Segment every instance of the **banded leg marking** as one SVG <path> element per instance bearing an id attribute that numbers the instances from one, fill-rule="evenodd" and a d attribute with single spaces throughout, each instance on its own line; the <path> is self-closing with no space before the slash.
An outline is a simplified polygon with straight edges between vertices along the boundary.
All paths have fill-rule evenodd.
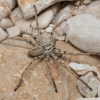
<path id="1" fill-rule="evenodd" d="M 15 91 L 19 90 L 18 89 L 21 85 L 21 83 L 23 79 L 23 77 L 25 73 L 34 61 L 45 57 L 45 55 L 40 55 L 42 56 L 34 57 L 33 59 L 25 69 L 21 75 L 21 77 L 18 84 L 14 90 Z"/>
<path id="2" fill-rule="evenodd" d="M 51 77 L 53 84 L 53 85 L 55 89 L 56 94 L 58 92 L 56 84 L 52 75 L 52 73 L 49 66 L 48 61 L 48 59 L 46 59 L 46 64 L 49 70 Z"/>
<path id="3" fill-rule="evenodd" d="M 85 85 L 92 91 L 92 89 L 86 82 L 81 79 L 77 73 L 73 71 L 69 68 L 64 65 L 57 56 L 53 53 L 50 55 L 61 65 L 71 73 L 77 78 Z"/>
<path id="4" fill-rule="evenodd" d="M 72 53 L 60 50 L 56 49 L 55 52 L 56 53 L 64 54 L 69 55 L 100 55 L 100 53 L 92 53 L 94 52 L 86 53 Z"/>

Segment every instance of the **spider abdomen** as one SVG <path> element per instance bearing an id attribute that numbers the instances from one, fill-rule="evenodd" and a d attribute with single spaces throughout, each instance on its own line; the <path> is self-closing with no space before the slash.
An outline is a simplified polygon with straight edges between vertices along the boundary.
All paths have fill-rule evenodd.
<path id="1" fill-rule="evenodd" d="M 39 47 L 35 47 L 35 48 L 29 51 L 28 54 L 31 56 L 35 57 L 40 55 L 43 54 L 44 50 L 43 52 L 43 48 Z"/>

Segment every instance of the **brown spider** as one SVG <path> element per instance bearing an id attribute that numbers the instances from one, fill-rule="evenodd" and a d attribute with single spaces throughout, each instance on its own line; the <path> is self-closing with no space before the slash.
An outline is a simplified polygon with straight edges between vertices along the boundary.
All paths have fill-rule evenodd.
<path id="1" fill-rule="evenodd" d="M 32 63 L 36 60 L 46 58 L 45 60 L 48 68 L 49 68 L 48 62 L 50 57 L 51 57 L 55 60 L 62 66 L 70 72 L 76 77 L 91 90 L 93 89 L 86 83 L 81 79 L 80 78 L 77 74 L 77 73 L 73 71 L 69 68 L 68 68 L 60 61 L 59 57 L 56 56 L 56 53 L 70 55 L 90 55 L 90 53 L 77 53 L 75 54 L 64 51 L 63 51 L 56 49 L 55 44 L 53 40 L 53 31 L 50 35 L 51 37 L 51 41 L 48 43 L 47 43 L 40 45 L 37 40 L 37 38 L 32 35 L 34 34 L 27 34 L 30 35 L 36 42 L 37 46 L 28 52 L 28 54 L 32 56 L 33 58 L 31 62 L 29 64 L 25 69 L 22 74 L 18 84 L 15 88 L 14 91 L 18 90 L 18 89 L 21 85 L 21 83 L 23 79 L 23 77 L 25 73 Z M 7 37 L 1 40 L 0 42 L 1 42 L 7 39 L 13 39 L 23 41 L 25 41 L 33 46 L 34 46 L 34 43 L 30 40 L 23 38 L 19 37 L 9 38 L 7 35 Z M 43 40 L 42 34 L 39 29 L 38 23 L 37 12 L 35 5 L 34 6 L 35 12 L 35 16 L 36 22 L 38 33 Z M 51 76 L 54 88 L 55 88 L 55 91 L 57 94 L 58 90 L 57 92 L 57 87 L 54 80 L 52 76 L 52 74 L 50 71 L 51 75 Z M 59 26 L 62 22 L 58 23 L 60 24 L 57 24 L 53 30 Z"/>

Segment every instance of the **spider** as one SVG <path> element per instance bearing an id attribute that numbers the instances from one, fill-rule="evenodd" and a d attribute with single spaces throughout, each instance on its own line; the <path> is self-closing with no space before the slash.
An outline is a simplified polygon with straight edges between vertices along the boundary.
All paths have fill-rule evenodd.
<path id="1" fill-rule="evenodd" d="M 27 70 L 35 60 L 41 59 L 45 58 L 46 64 L 49 69 L 50 69 L 48 63 L 48 62 L 51 56 L 54 60 L 55 60 L 62 66 L 70 72 L 77 78 L 92 91 L 92 88 L 79 77 L 77 73 L 70 69 L 71 68 L 66 67 L 64 63 L 62 63 L 58 56 L 57 57 L 56 53 L 60 54 L 73 55 L 90 55 L 90 53 L 75 53 L 77 54 L 66 52 L 67 51 L 62 51 L 58 49 L 55 47 L 55 43 L 53 39 L 53 34 L 54 30 L 64 21 L 61 22 L 55 26 L 55 27 L 52 31 L 50 35 L 51 38 L 49 43 L 41 44 L 39 44 L 36 37 L 32 34 L 28 34 L 29 35 L 34 39 L 37 45 L 36 46 L 36 47 L 29 51 L 28 52 L 29 55 L 33 57 L 33 58 L 32 60 L 22 73 L 21 76 L 21 77 L 17 85 L 14 90 L 15 91 L 17 91 L 21 85 L 21 83 L 23 79 L 23 77 L 25 73 Z M 9 34 L 8 36 L 0 41 L 0 43 L 5 40 L 8 39 L 13 39 L 23 41 L 25 41 L 33 46 L 34 46 L 34 44 L 31 40 L 19 37 L 17 37 L 9 38 Z M 39 36 L 40 36 L 42 40 L 43 38 L 42 33 L 40 31 L 38 23 L 37 10 L 35 5 L 33 6 L 35 10 L 35 11 L 36 28 L 37 28 Z M 52 75 L 51 71 L 50 70 L 51 77 L 56 94 L 58 92 L 57 87 L 53 78 Z M 28 33 L 24 33 L 26 34 Z"/>

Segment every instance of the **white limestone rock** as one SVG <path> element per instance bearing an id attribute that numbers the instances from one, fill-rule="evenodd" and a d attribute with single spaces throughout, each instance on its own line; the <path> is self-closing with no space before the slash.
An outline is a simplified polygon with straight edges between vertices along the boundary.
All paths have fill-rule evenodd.
<path id="1" fill-rule="evenodd" d="M 82 83 L 78 80 L 77 83 L 78 88 L 81 94 L 86 97 L 89 98 L 96 97 L 97 95 L 98 88 L 99 84 L 99 80 L 98 80 L 95 78 L 93 78 L 93 75 L 89 73 L 86 75 L 81 77 L 81 79 L 85 81 L 92 89 L 92 91 Z"/>
<path id="2" fill-rule="evenodd" d="M 84 9 L 83 13 L 86 14 L 90 14 L 100 19 L 100 0 L 92 2 L 89 6 L 88 6 Z"/>
<path id="3" fill-rule="evenodd" d="M 16 8 L 12 11 L 11 12 L 9 16 L 10 18 L 14 23 L 19 20 L 24 19 L 23 13 L 22 12 L 20 8 L 21 7 L 18 7 Z"/>
<path id="4" fill-rule="evenodd" d="M 98 96 L 100 99 L 100 83 L 99 81 L 98 92 Z"/>
<path id="5" fill-rule="evenodd" d="M 19 35 L 20 33 L 20 28 L 16 26 L 12 26 L 14 27 L 7 28 L 6 30 L 9 35 L 9 37 L 14 37 Z"/>
<path id="6" fill-rule="evenodd" d="M 39 1 L 33 0 L 18 0 L 18 3 L 23 12 L 25 18 L 30 18 L 34 16 L 35 16 L 35 12 L 33 6 L 35 4 L 37 9 L 37 13 L 39 13 L 46 8 L 49 7 L 49 6 L 61 1 L 75 1 L 73 0 L 37 0 Z"/>
<path id="7" fill-rule="evenodd" d="M 0 29 L 0 40 L 1 40 L 7 36 L 7 34 L 1 27 Z"/>
<path id="8" fill-rule="evenodd" d="M 0 23 L 0 27 L 5 30 L 6 29 L 13 26 L 14 25 L 12 21 L 8 18 L 5 18 L 1 20 Z"/>
<path id="9" fill-rule="evenodd" d="M 100 37 L 99 39 L 100 35 L 100 20 L 91 15 L 87 14 L 79 14 L 81 15 L 77 15 L 68 19 L 66 22 L 66 28 L 68 28 L 67 32 L 66 33 L 69 41 L 76 47 L 81 50 L 88 52 L 100 52 Z"/>
<path id="10" fill-rule="evenodd" d="M 42 12 L 38 17 L 39 28 L 42 29 L 47 27 L 50 23 L 53 17 L 53 11 L 51 10 L 47 10 L 43 12 Z M 36 28 L 36 21 L 34 20 L 31 25 L 33 28 Z"/>

